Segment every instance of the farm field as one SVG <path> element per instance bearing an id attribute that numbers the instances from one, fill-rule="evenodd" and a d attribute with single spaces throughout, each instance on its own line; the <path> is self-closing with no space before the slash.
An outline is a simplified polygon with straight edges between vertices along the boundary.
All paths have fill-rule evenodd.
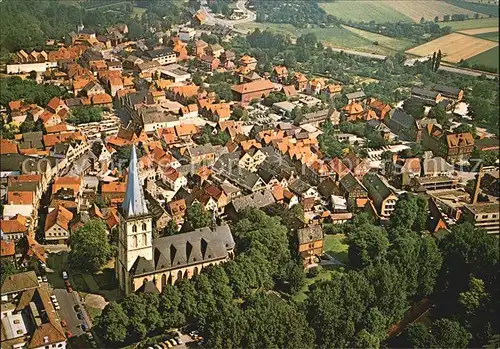
<path id="1" fill-rule="evenodd" d="M 380 38 L 381 37 L 397 42 L 398 48 L 394 49 L 380 45 L 381 40 L 379 40 L 379 45 L 373 45 L 373 40 L 368 37 L 362 37 L 364 34 L 359 35 L 346 29 L 341 27 L 321 28 L 315 28 L 299 29 L 290 24 L 262 23 L 251 22 L 237 25 L 236 27 L 240 29 L 251 30 L 258 28 L 262 30 L 268 29 L 280 33 L 288 35 L 294 39 L 303 34 L 310 33 L 314 33 L 323 44 L 334 47 L 356 50 L 364 52 L 386 55 L 395 54 L 406 41 L 386 37 L 381 35 L 369 33 L 371 35 L 376 35 Z"/>
<path id="2" fill-rule="evenodd" d="M 139 18 L 141 17 L 143 13 L 145 13 L 147 9 L 146 8 L 138 7 L 133 7 L 133 11 L 131 15 L 131 17 Z"/>
<path id="3" fill-rule="evenodd" d="M 489 33 L 494 32 L 498 32 L 499 29 L 498 26 L 496 27 L 492 27 L 482 28 L 463 30 L 459 31 L 459 33 L 461 33 L 469 35 L 475 35 Z"/>
<path id="4" fill-rule="evenodd" d="M 481 33 L 473 36 L 481 38 L 483 39 L 490 40 L 498 42 L 499 40 L 499 33 L 497 30 L 496 32 Z"/>
<path id="5" fill-rule="evenodd" d="M 484 3 L 471 2 L 467 1 L 459 0 L 447 0 L 447 2 L 459 7 L 473 11 L 482 14 L 490 15 L 494 17 L 498 17 L 499 12 L 499 8 L 497 4 L 495 5 Z"/>
<path id="6" fill-rule="evenodd" d="M 439 51 L 440 49 L 443 55 L 442 60 L 446 62 L 457 63 L 463 59 L 465 60 L 488 50 L 496 46 L 498 47 L 498 43 L 495 42 L 457 33 L 452 33 L 406 51 L 408 53 L 420 56 L 431 56 L 435 52 Z"/>
<path id="7" fill-rule="evenodd" d="M 496 68 L 498 72 L 499 70 L 499 60 L 500 58 L 499 53 L 499 49 L 498 44 L 497 46 L 489 50 L 475 56 L 467 60 L 468 64 L 472 66 L 475 64 L 489 66 L 487 67 Z"/>
<path id="8" fill-rule="evenodd" d="M 385 4 L 394 10 L 410 18 L 414 21 L 418 23 L 423 16 L 427 20 L 433 20 L 437 15 L 441 21 L 444 15 L 462 14 L 466 14 L 471 17 L 474 16 L 475 12 L 455 6 L 445 2 L 432 0 L 430 1 L 386 1 Z"/>
<path id="9" fill-rule="evenodd" d="M 367 31 L 356 28 L 343 25 L 342 27 L 347 30 L 368 40 L 374 42 L 378 42 L 378 45 L 383 46 L 389 49 L 396 51 L 405 50 L 415 45 L 414 43 L 406 40 L 398 39 Z"/>
<path id="10" fill-rule="evenodd" d="M 462 21 L 442 22 L 438 23 L 441 27 L 448 26 L 454 31 L 459 31 L 463 30 L 483 28 L 499 27 L 498 18 L 485 18 L 483 19 L 474 19 Z"/>
<path id="11" fill-rule="evenodd" d="M 319 3 L 319 5 L 325 12 L 343 20 L 357 22 L 361 21 L 368 22 L 373 21 L 381 23 L 382 22 L 396 22 L 401 21 L 410 22 L 413 20 L 402 13 L 395 11 L 389 6 L 388 1 L 376 1 L 353 0 L 349 1 L 343 1 L 324 3 Z"/>

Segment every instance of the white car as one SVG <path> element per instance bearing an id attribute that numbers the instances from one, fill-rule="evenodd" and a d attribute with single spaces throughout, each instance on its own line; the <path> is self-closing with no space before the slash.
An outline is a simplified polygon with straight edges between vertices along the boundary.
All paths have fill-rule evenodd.
<path id="1" fill-rule="evenodd" d="M 48 282 L 48 278 L 45 276 L 43 276 L 42 279 L 43 282 L 46 283 Z"/>
<path id="2" fill-rule="evenodd" d="M 50 297 L 53 302 L 57 302 L 57 299 L 55 295 L 51 295 Z"/>
<path id="3" fill-rule="evenodd" d="M 42 283 L 42 278 L 39 276 L 37 276 L 38 283 Z"/>
<path id="4" fill-rule="evenodd" d="M 60 308 L 59 304 L 56 303 L 54 306 L 55 310 L 60 310 Z"/>
<path id="5" fill-rule="evenodd" d="M 68 274 L 65 270 L 64 272 L 63 270 L 62 275 L 63 280 L 67 280 L 68 278 Z"/>

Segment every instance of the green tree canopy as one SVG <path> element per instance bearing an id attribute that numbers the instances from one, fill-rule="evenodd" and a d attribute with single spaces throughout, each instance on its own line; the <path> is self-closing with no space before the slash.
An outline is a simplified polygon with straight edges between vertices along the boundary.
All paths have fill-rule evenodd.
<path id="1" fill-rule="evenodd" d="M 188 207 L 186 211 L 185 220 L 188 225 L 190 229 L 196 229 L 206 227 L 210 225 L 212 221 L 211 213 L 207 211 L 202 207 L 200 203 L 195 203 Z"/>
<path id="2" fill-rule="evenodd" d="M 113 256 L 114 250 L 108 240 L 105 224 L 100 220 L 93 219 L 88 222 L 82 227 L 73 233 L 72 234 L 70 240 L 70 246 L 71 250 L 69 254 L 69 263 L 73 269 L 82 271 L 95 272 L 101 269 L 104 264 Z"/>

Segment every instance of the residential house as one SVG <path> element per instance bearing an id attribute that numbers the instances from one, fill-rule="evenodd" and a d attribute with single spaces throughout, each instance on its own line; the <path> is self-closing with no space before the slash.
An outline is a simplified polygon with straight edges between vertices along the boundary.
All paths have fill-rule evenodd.
<path id="1" fill-rule="evenodd" d="M 362 159 L 358 157 L 355 153 L 351 152 L 342 160 L 344 164 L 352 173 L 356 178 L 361 180 L 371 169 L 369 159 L 366 158 Z"/>
<path id="2" fill-rule="evenodd" d="M 105 94 L 106 92 L 104 88 L 96 81 L 90 81 L 83 87 L 82 92 L 89 98 L 90 98 L 97 95 Z"/>
<path id="3" fill-rule="evenodd" d="M 19 240 L 28 234 L 28 227 L 29 225 L 28 218 L 20 214 L 18 214 L 8 219 L 4 219 L 0 220 L 0 225 L 1 239 L 9 241 L 17 241 Z"/>
<path id="4" fill-rule="evenodd" d="M 61 206 L 56 209 L 50 212 L 46 217 L 44 232 L 45 232 L 45 240 L 53 244 L 66 244 L 70 236 L 69 224 L 73 218 L 73 213 Z"/>
<path id="5" fill-rule="evenodd" d="M 232 200 L 230 204 L 226 206 L 225 213 L 232 219 L 237 219 L 242 212 L 247 209 L 252 208 L 263 208 L 271 205 L 275 203 L 275 200 L 271 190 L 262 190 L 264 191 L 255 192 L 251 194 L 246 196 L 238 197 Z"/>
<path id="6" fill-rule="evenodd" d="M 468 159 L 470 156 L 474 148 L 474 138 L 470 132 L 458 133 L 454 133 L 446 131 L 436 125 L 428 125 L 424 130 L 422 139 L 424 148 L 433 152 L 434 156 L 442 157 L 449 162 L 456 162 Z"/>
<path id="7" fill-rule="evenodd" d="M 448 99 L 453 101 L 457 103 L 461 101 L 463 97 L 464 91 L 458 88 L 450 87 L 442 85 L 435 85 L 432 89 L 432 91 L 439 93 L 443 99 Z"/>
<path id="8" fill-rule="evenodd" d="M 379 120 L 384 120 L 385 116 L 393 109 L 389 105 L 377 99 L 373 98 L 368 98 L 367 101 L 367 105 L 375 112 Z"/>
<path id="9" fill-rule="evenodd" d="M 187 185 L 187 178 L 174 168 L 173 167 L 169 167 L 160 172 L 160 177 L 165 184 L 169 185 L 171 189 L 175 192 L 176 192 L 181 188 Z"/>
<path id="10" fill-rule="evenodd" d="M 122 203 L 125 197 L 126 187 L 126 182 L 111 182 L 109 183 L 103 183 L 101 187 L 101 196 L 104 202 L 116 204 Z"/>
<path id="11" fill-rule="evenodd" d="M 257 59 L 253 57 L 248 55 L 245 55 L 241 57 L 239 61 L 240 65 L 247 68 L 251 71 L 255 70 L 258 62 L 257 63 Z"/>
<path id="12" fill-rule="evenodd" d="M 208 44 L 204 41 L 200 39 L 199 40 L 195 40 L 193 45 L 194 55 L 198 57 L 204 56 L 206 53 L 205 51 L 208 46 Z"/>
<path id="13" fill-rule="evenodd" d="M 179 225 L 181 225 L 184 221 L 184 217 L 186 212 L 187 206 L 185 199 L 182 199 L 178 200 L 172 201 L 167 204 L 167 211 L 175 222 Z"/>
<path id="14" fill-rule="evenodd" d="M 421 139 L 421 131 L 419 126 L 417 122 L 411 115 L 407 113 L 401 108 L 398 108 L 393 110 L 385 117 L 384 121 L 391 131 L 393 133 L 398 136 L 399 139 L 410 141 L 414 141 L 419 142 Z"/>
<path id="15" fill-rule="evenodd" d="M 271 79 L 276 82 L 281 83 L 287 80 L 288 78 L 288 71 L 286 67 L 284 66 L 275 66 L 272 71 L 271 74 Z"/>
<path id="16" fill-rule="evenodd" d="M 200 68 L 206 71 L 210 71 L 211 72 L 215 70 L 219 67 L 220 63 L 220 61 L 218 58 L 211 55 L 204 55 L 202 56 L 197 58 L 197 62 Z"/>
<path id="17" fill-rule="evenodd" d="M 431 91 L 415 87 L 411 89 L 411 97 L 420 100 L 425 104 L 431 106 L 433 106 L 437 104 L 443 100 L 442 96 L 439 92 L 435 91 Z"/>
<path id="18" fill-rule="evenodd" d="M 266 159 L 266 155 L 258 148 L 253 147 L 243 152 L 238 162 L 238 166 L 247 170 L 253 173 L 257 171 L 261 163 Z"/>
<path id="19" fill-rule="evenodd" d="M 314 225 L 299 229 L 297 231 L 298 252 L 302 260 L 305 267 L 316 265 L 320 261 L 320 257 L 323 253 L 324 236 L 323 231 L 321 225 Z"/>
<path id="20" fill-rule="evenodd" d="M 342 85 L 338 84 L 328 84 L 321 92 L 329 98 L 332 98 L 337 95 L 339 95 L 342 91 Z"/>
<path id="21" fill-rule="evenodd" d="M 145 52 L 146 57 L 150 60 L 158 62 L 160 65 L 164 65 L 176 63 L 177 59 L 176 53 L 170 48 L 163 48 L 159 49 L 151 50 Z"/>
<path id="22" fill-rule="evenodd" d="M 393 212 L 395 208 L 396 202 L 398 199 L 396 195 L 393 191 L 382 179 L 379 175 L 375 174 L 368 174 L 363 177 L 363 184 L 368 191 L 369 198 L 371 199 L 375 213 L 378 217 L 384 220 L 389 219 Z"/>
<path id="23" fill-rule="evenodd" d="M 339 180 L 339 188 L 340 192 L 346 200 L 348 208 L 357 208 L 364 207 L 369 200 L 368 197 L 368 190 L 364 186 L 353 174 L 349 172 Z"/>
<path id="24" fill-rule="evenodd" d="M 292 78 L 297 91 L 302 92 L 304 92 L 306 89 L 308 85 L 308 81 L 307 77 L 303 74 L 299 72 L 295 72 L 293 78 Z"/>
<path id="25" fill-rule="evenodd" d="M 348 93 L 347 92 L 346 97 L 348 101 L 348 104 L 357 103 L 363 103 L 366 98 L 364 91 L 360 90 L 362 91 L 357 91 L 352 93 Z"/>
<path id="26" fill-rule="evenodd" d="M 247 103 L 255 99 L 260 99 L 269 96 L 270 92 L 274 90 L 274 85 L 271 81 L 267 80 L 259 80 L 251 82 L 237 85 L 233 85 L 231 88 L 233 92 L 234 99 L 242 102 Z"/>

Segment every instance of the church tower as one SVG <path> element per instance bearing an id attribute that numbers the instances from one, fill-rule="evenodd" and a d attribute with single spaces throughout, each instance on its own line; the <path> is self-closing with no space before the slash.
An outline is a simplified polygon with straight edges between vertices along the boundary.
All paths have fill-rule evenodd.
<path id="1" fill-rule="evenodd" d="M 119 210 L 120 219 L 118 249 L 118 255 L 116 263 L 116 272 L 118 277 L 119 287 L 127 294 L 133 292 L 132 286 L 132 282 L 129 271 L 140 257 L 150 261 L 153 259 L 152 234 L 152 216 L 148 211 L 141 182 L 140 183 L 137 163 L 138 163 L 135 145 L 133 145 L 131 153 L 125 198 Z"/>

